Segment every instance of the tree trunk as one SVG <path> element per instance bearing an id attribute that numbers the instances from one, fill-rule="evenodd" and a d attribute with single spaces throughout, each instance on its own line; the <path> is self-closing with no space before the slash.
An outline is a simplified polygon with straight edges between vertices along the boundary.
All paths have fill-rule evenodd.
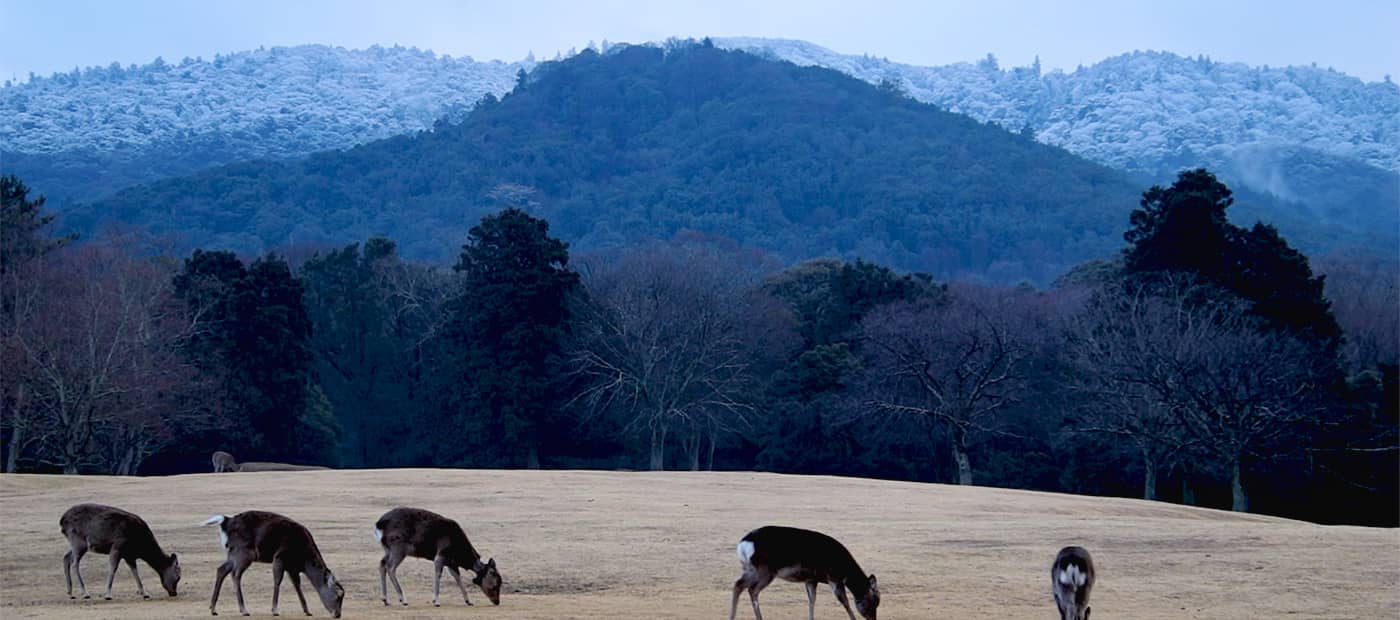
<path id="1" fill-rule="evenodd" d="M 1144 484 L 1143 499 L 1148 500 L 1157 500 L 1156 486 L 1157 467 L 1155 462 L 1150 455 L 1144 454 Z"/>
<path id="2" fill-rule="evenodd" d="M 969 457 L 966 450 L 965 441 L 958 433 L 955 432 L 952 445 L 953 454 L 958 470 L 958 484 L 963 485 L 972 485 L 973 483 Z"/>
<path id="3" fill-rule="evenodd" d="M 5 473 L 16 473 L 20 456 L 23 451 L 25 436 L 24 422 L 20 420 L 25 404 L 25 385 L 21 383 L 16 386 L 13 415 L 14 417 L 8 452 L 6 456 Z"/>
<path id="4" fill-rule="evenodd" d="M 123 451 L 122 457 L 116 468 L 115 475 L 124 476 L 128 476 L 133 474 L 133 470 L 136 450 L 134 446 L 129 444 Z"/>
<path id="5" fill-rule="evenodd" d="M 24 437 L 24 428 L 22 423 L 17 423 L 12 427 L 8 453 L 6 456 L 5 473 L 16 473 L 20 454 L 22 452 Z"/>
<path id="6" fill-rule="evenodd" d="M 650 449 L 650 458 L 649 469 L 653 471 L 659 471 L 664 470 L 665 432 L 664 425 L 657 423 L 652 426 Z"/>
<path id="7" fill-rule="evenodd" d="M 703 441 L 703 435 L 699 430 L 695 430 L 687 441 L 687 455 L 689 458 L 689 471 L 700 471 L 700 458 L 701 448 Z"/>
<path id="8" fill-rule="evenodd" d="M 1232 482 L 1232 510 L 1239 512 L 1248 512 L 1249 508 L 1249 503 L 1247 494 L 1242 481 L 1242 470 L 1241 463 L 1242 457 L 1237 456 L 1233 461 L 1231 474 Z"/>
<path id="9" fill-rule="evenodd" d="M 1194 492 L 1189 483 L 1189 469 L 1184 466 L 1181 469 L 1181 496 L 1183 505 L 1196 505 L 1196 500 Z"/>
<path id="10" fill-rule="evenodd" d="M 705 471 L 714 471 L 714 458 L 716 449 L 717 437 L 717 431 L 711 430 L 709 434 L 709 447 L 705 467 Z"/>
<path id="11" fill-rule="evenodd" d="M 532 445 L 528 448 L 527 455 L 527 468 L 536 470 L 541 469 L 540 459 L 537 447 Z"/>

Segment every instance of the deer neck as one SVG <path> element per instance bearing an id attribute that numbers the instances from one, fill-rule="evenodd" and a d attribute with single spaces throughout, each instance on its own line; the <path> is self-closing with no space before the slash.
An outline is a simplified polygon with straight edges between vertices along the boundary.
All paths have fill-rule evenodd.
<path id="1" fill-rule="evenodd" d="M 870 592 L 870 582 L 868 577 L 858 564 L 852 563 L 851 568 L 851 572 L 845 578 L 845 586 L 850 590 L 852 594 L 859 598 L 865 597 Z"/>
<path id="2" fill-rule="evenodd" d="M 304 562 L 303 571 L 319 593 L 325 586 L 325 577 L 328 570 L 319 554 L 314 554 Z"/>
<path id="3" fill-rule="evenodd" d="M 173 562 L 169 555 L 165 553 L 158 543 L 153 542 L 139 558 L 144 561 L 154 570 L 163 573 Z"/>

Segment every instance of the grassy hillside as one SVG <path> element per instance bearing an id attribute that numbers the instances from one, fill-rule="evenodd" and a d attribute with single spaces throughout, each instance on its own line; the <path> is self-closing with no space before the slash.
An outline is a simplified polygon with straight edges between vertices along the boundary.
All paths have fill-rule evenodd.
<path id="1" fill-rule="evenodd" d="M 687 230 L 723 235 L 794 260 L 825 255 L 860 256 L 903 269 L 931 271 L 942 278 L 963 273 L 1047 281 L 1082 260 L 1107 254 L 1121 245 L 1120 234 L 1143 186 L 1120 173 L 1060 150 L 825 69 L 803 67 L 696 44 L 674 48 L 626 47 L 601 55 L 590 50 L 560 62 L 543 64 L 509 96 L 481 104 L 460 124 L 295 161 L 242 163 L 135 188 L 68 213 L 68 223 L 87 231 L 110 219 L 183 236 L 189 244 L 254 251 L 291 242 L 346 242 L 381 233 L 395 238 L 409 257 L 443 258 L 454 254 L 466 230 L 484 214 L 509 204 L 524 204 L 550 220 L 556 233 L 579 249 L 616 246 Z"/>
<path id="2" fill-rule="evenodd" d="M 1138 501 L 858 479 L 742 473 L 659 473 L 441 470 L 359 470 L 124 478 L 0 475 L 0 517 L 8 528 L 0 548 L 0 616 L 7 618 L 186 618 L 206 615 L 210 586 L 221 555 L 216 531 L 195 525 L 209 515 L 258 508 L 282 512 L 308 525 L 347 592 L 345 617 L 541 619 L 641 617 L 687 619 L 724 616 L 738 567 L 733 545 L 750 528 L 770 522 L 824 529 L 845 542 L 866 570 L 879 576 L 883 597 L 881 619 L 1052 617 L 1048 565 L 1058 547 L 1075 542 L 1093 550 L 1101 578 L 1092 598 L 1096 618 L 1393 618 L 1400 606 L 1400 531 L 1322 526 L 1281 519 Z M 140 601 L 126 569 L 118 574 L 114 601 L 69 601 L 64 594 L 60 559 L 67 548 L 56 521 L 69 504 L 99 500 L 144 514 L 167 549 L 182 554 L 181 597 Z M 444 585 L 443 608 L 430 607 L 431 563 L 411 559 L 399 570 L 411 607 L 386 609 L 379 604 L 377 563 L 381 554 L 370 533 L 381 512 L 400 503 L 435 509 L 461 521 L 479 549 L 497 560 L 505 578 L 501 607 L 493 609 L 475 589 L 471 611 Z M 800 585 L 778 582 L 760 598 L 770 619 L 805 617 L 805 596 Z M 255 616 L 269 616 L 271 569 L 259 564 L 245 578 L 247 601 Z M 89 589 L 101 593 L 107 557 L 90 555 L 83 566 Z M 845 616 L 827 590 L 821 590 L 817 617 L 829 620 Z M 237 613 L 231 587 L 220 602 L 222 616 Z M 284 612 L 296 605 L 288 587 L 283 593 Z M 313 614 L 326 617 L 312 597 Z"/>

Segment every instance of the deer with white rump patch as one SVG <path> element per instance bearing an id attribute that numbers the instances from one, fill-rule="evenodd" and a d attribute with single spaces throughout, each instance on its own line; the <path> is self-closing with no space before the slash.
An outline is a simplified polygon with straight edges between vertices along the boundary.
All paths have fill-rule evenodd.
<path id="1" fill-rule="evenodd" d="M 756 620 L 763 620 L 757 595 L 776 578 L 805 584 L 809 602 L 809 620 L 814 619 L 817 583 L 827 583 L 852 620 L 856 619 L 846 596 L 847 588 L 855 598 L 855 607 L 866 620 L 875 620 L 880 597 L 876 576 L 866 575 L 847 549 L 836 540 L 822 533 L 790 527 L 767 526 L 748 532 L 736 547 L 744 572 L 734 584 L 730 620 L 735 620 L 740 593 L 748 590 Z"/>
<path id="2" fill-rule="evenodd" d="M 240 471 L 240 467 L 232 454 L 222 451 L 216 451 L 212 454 L 211 463 L 215 473 L 237 472 Z"/>
<path id="3" fill-rule="evenodd" d="M 1091 556 L 1085 548 L 1070 545 L 1059 552 L 1051 569 L 1052 589 L 1062 620 L 1088 620 L 1090 616 L 1089 595 L 1095 581 L 1095 571 Z"/>
<path id="4" fill-rule="evenodd" d="M 211 615 L 217 615 L 216 606 L 224 579 L 231 573 L 240 613 L 245 616 L 250 615 L 245 606 L 241 585 L 241 576 L 254 562 L 271 563 L 274 582 L 272 614 L 278 616 L 278 601 L 283 573 L 289 577 L 305 614 L 311 616 L 301 586 L 301 575 L 305 574 L 326 608 L 336 618 L 340 617 L 345 593 L 343 588 L 326 565 L 314 540 L 307 529 L 291 519 L 271 512 L 248 511 L 231 516 L 214 515 L 202 524 L 220 526 L 220 539 L 227 552 L 226 560 L 218 569 L 210 604 Z"/>
<path id="5" fill-rule="evenodd" d="M 455 580 L 467 605 L 471 605 L 459 569 L 468 567 L 475 575 L 472 580 L 494 605 L 499 605 L 502 580 L 493 558 L 483 561 L 458 523 L 439 514 L 417 508 L 399 507 L 386 512 L 376 523 L 374 534 L 386 552 L 380 563 L 381 590 L 383 604 L 388 605 L 386 576 L 392 581 L 402 605 L 408 605 L 396 574 L 397 568 L 407 556 L 432 560 L 434 564 L 433 606 L 439 606 L 440 583 L 443 569 L 447 568 Z"/>
<path id="6" fill-rule="evenodd" d="M 142 598 L 150 598 L 138 574 L 136 560 L 143 560 L 160 575 L 162 585 L 171 597 L 177 596 L 177 586 L 180 579 L 180 565 L 176 554 L 165 554 L 145 521 L 135 514 L 113 507 L 95 504 L 78 504 L 65 511 L 59 522 L 61 530 L 70 544 L 70 551 L 64 555 L 64 570 L 68 596 L 73 599 L 72 574 L 76 573 L 83 600 L 90 598 L 78 565 L 87 551 L 110 555 L 110 572 L 104 599 L 111 600 L 113 583 L 121 561 L 127 562 Z"/>

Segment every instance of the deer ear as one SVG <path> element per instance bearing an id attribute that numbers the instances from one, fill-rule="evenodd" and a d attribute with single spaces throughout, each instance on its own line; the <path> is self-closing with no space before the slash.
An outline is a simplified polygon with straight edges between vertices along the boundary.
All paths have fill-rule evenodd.
<path id="1" fill-rule="evenodd" d="M 877 584 L 877 580 L 875 575 L 872 574 L 867 577 L 872 588 L 878 587 Z"/>
<path id="2" fill-rule="evenodd" d="M 496 568 L 496 563 L 494 562 L 494 558 L 490 558 L 487 563 L 487 567 L 492 569 Z"/>

